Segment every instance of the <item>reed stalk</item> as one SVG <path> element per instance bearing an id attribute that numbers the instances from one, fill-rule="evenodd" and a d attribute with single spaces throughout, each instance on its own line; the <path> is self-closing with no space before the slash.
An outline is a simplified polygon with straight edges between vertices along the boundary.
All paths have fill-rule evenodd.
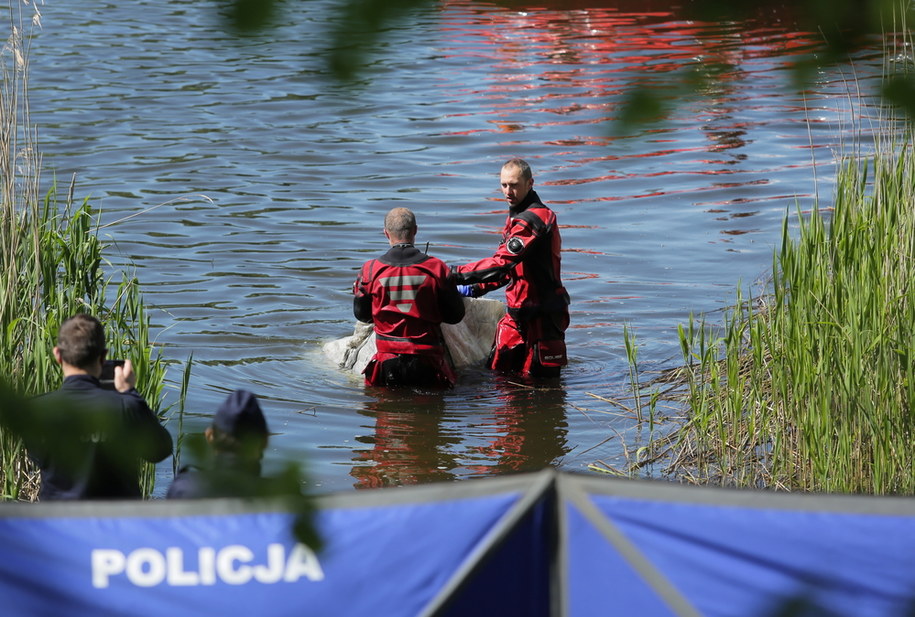
<path id="1" fill-rule="evenodd" d="M 773 254 L 772 278 L 765 293 L 755 296 L 738 290 L 735 303 L 717 325 L 694 315 L 678 329 L 684 364 L 655 381 L 665 381 L 686 410 L 686 421 L 666 432 L 665 439 L 676 438 L 665 473 L 688 482 L 774 489 L 882 494 L 912 494 L 915 490 L 912 405 L 915 401 L 915 267 L 915 199 L 915 123 L 881 118 L 883 128 L 874 139 L 873 155 L 864 156 L 860 147 L 840 158 L 833 208 L 824 211 L 816 207 L 807 215 L 799 211 L 783 221 L 781 248 Z M 887 85 L 912 76 L 912 63 L 893 46 L 887 50 Z M 891 45 L 897 45 L 910 35 L 904 9 L 892 25 Z M 796 233 L 789 233 L 791 219 L 796 220 Z M 911 40 L 899 47 L 911 50 Z"/>
<path id="2" fill-rule="evenodd" d="M 788 218 L 784 221 L 781 250 L 775 254 L 771 292 L 749 301 L 739 296 L 721 326 L 713 327 L 695 316 L 679 331 L 685 366 L 679 373 L 690 420 L 680 429 L 675 468 L 668 471 L 694 482 L 796 490 L 891 494 L 915 493 L 912 404 L 915 400 L 915 235 L 915 156 L 908 131 L 901 140 L 878 143 L 874 157 L 844 160 L 839 173 L 832 217 L 816 208 L 807 216 L 797 213 L 797 238 L 789 236 Z"/>
<path id="3" fill-rule="evenodd" d="M 108 276 L 113 270 L 104 258 L 105 245 L 98 238 L 98 215 L 87 201 L 73 203 L 73 183 L 62 198 L 55 183 L 44 195 L 41 190 L 41 157 L 37 146 L 36 131 L 30 120 L 28 97 L 28 41 L 32 39 L 23 35 L 23 24 L 39 24 L 35 4 L 11 4 L 10 35 L 0 53 L 0 246 L 3 267 L 0 272 L 0 373 L 13 394 L 24 398 L 57 388 L 63 376 L 52 355 L 57 328 L 64 319 L 77 312 L 88 312 L 100 318 L 106 327 L 110 357 L 131 359 L 139 378 L 137 387 L 161 418 L 165 367 L 150 338 L 150 323 L 136 278 L 121 273 L 119 282 Z M 35 496 L 39 481 L 20 439 L 0 426 L 0 498 L 32 500 Z M 154 477 L 152 465 L 146 468 L 142 482 L 146 494 L 151 493 Z M 31 17 L 21 14 L 26 7 L 36 12 Z"/>

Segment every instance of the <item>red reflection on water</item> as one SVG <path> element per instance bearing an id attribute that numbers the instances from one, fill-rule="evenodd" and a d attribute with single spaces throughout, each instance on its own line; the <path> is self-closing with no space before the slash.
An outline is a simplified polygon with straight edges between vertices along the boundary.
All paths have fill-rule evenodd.
<path id="1" fill-rule="evenodd" d="M 444 56 L 467 61 L 468 56 L 481 64 L 480 78 L 460 89 L 462 96 L 477 102 L 475 114 L 488 116 L 488 128 L 463 129 L 450 134 L 469 135 L 489 132 L 505 136 L 551 129 L 541 144 L 571 148 L 558 165 L 560 169 L 588 170 L 545 183 L 554 186 L 603 185 L 619 179 L 656 178 L 686 174 L 702 177 L 735 173 L 734 166 L 745 160 L 750 130 L 765 124 L 745 117 L 760 104 L 750 98 L 759 85 L 776 80 L 790 57 L 813 51 L 822 39 L 816 32 L 797 31 L 791 4 L 755 2 L 753 15 L 741 23 L 700 21 L 682 5 L 628 1 L 566 2 L 543 2 L 517 10 L 500 5 L 451 0 L 444 2 Z M 662 101 L 680 98 L 687 72 L 706 76 L 689 129 L 659 129 L 656 144 L 668 144 L 663 149 L 627 148 L 602 157 L 591 156 L 594 147 L 613 146 L 620 138 L 604 128 L 614 121 L 634 84 L 657 89 Z M 588 201 L 611 201 L 689 193 L 710 188 L 738 189 L 761 181 L 755 179 L 712 187 L 672 189 L 662 188 L 635 194 L 595 196 Z M 637 160 L 662 159 L 653 166 L 640 164 L 638 173 L 624 173 L 615 168 Z M 501 146 L 531 148 L 530 140 L 500 141 Z M 700 132 L 702 140 L 683 138 Z M 715 153 L 713 158 L 696 157 L 702 153 Z"/>
<path id="2" fill-rule="evenodd" d="M 475 448 L 477 458 L 484 458 L 487 463 L 478 465 L 467 465 L 471 475 L 493 475 L 514 472 L 538 471 L 555 464 L 568 452 L 567 435 L 567 424 L 565 416 L 565 390 L 560 387 L 543 387 L 529 388 L 504 380 L 497 384 L 499 388 L 498 406 L 487 419 L 474 427 L 475 431 L 483 431 L 492 435 L 487 444 Z"/>
<path id="3" fill-rule="evenodd" d="M 360 413 L 375 420 L 371 434 L 357 437 L 357 441 L 369 447 L 354 452 L 351 474 L 356 489 L 387 487 L 456 480 L 459 476 L 494 475 L 517 471 L 537 471 L 552 464 L 567 453 L 565 406 L 565 392 L 562 388 L 528 387 L 497 378 L 498 396 L 479 421 L 470 420 L 470 433 L 487 443 L 479 446 L 469 446 L 465 452 L 457 451 L 469 438 L 454 425 L 455 417 L 445 415 L 445 399 L 442 393 L 424 394 L 408 390 L 372 390 L 375 399 Z"/>
<path id="4" fill-rule="evenodd" d="M 444 400 L 440 394 L 410 396 L 397 391 L 378 389 L 376 393 L 378 397 L 366 410 L 366 415 L 374 417 L 374 431 L 370 436 L 357 437 L 357 441 L 372 446 L 368 449 L 356 451 L 350 475 L 355 479 L 354 488 L 375 488 L 408 485 L 429 482 L 454 480 L 455 457 L 450 448 L 459 440 L 443 429 Z"/>
<path id="5" fill-rule="evenodd" d="M 601 275 L 594 273 L 568 272 L 563 274 L 563 279 L 567 281 L 577 280 L 596 279 L 600 278 Z"/>

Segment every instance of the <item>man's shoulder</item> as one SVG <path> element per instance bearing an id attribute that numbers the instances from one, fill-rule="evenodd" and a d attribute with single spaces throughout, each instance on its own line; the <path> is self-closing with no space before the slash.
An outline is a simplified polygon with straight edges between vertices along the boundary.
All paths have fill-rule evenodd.
<path id="1" fill-rule="evenodd" d="M 75 407 L 86 406 L 96 410 L 122 410 L 146 407 L 147 403 L 137 390 L 133 389 L 123 392 L 112 389 L 103 388 L 97 381 L 86 379 L 77 379 L 67 378 L 59 389 L 48 392 L 34 398 L 35 405 L 44 406 L 63 403 Z"/>
<path id="2" fill-rule="evenodd" d="M 108 391 L 101 387 L 98 381 L 86 376 L 67 376 L 61 385 L 58 389 L 50 391 L 35 397 L 35 401 L 41 403 L 63 400 L 72 401 L 107 399 L 110 395 L 115 393 L 115 391 Z"/>
<path id="3" fill-rule="evenodd" d="M 556 224 L 557 218 L 553 210 L 539 202 L 536 202 L 531 204 L 524 210 L 515 214 L 510 218 L 513 225 L 524 225 L 532 227 L 535 232 L 541 232 L 549 229 L 552 225 Z"/>
<path id="4" fill-rule="evenodd" d="M 370 273 L 374 270 L 375 266 L 379 259 L 374 258 L 366 261 L 362 264 L 361 268 L 361 272 L 364 274 Z"/>
<path id="5" fill-rule="evenodd" d="M 444 261 L 439 258 L 429 255 L 427 255 L 425 260 L 422 263 L 427 266 L 439 268 L 443 268 L 450 271 L 449 267 L 447 265 Z"/>
<path id="6" fill-rule="evenodd" d="M 436 257 L 429 255 L 420 263 L 418 263 L 416 267 L 427 273 L 434 278 L 438 280 L 443 281 L 451 275 L 451 269 L 444 261 Z"/>
<path id="7" fill-rule="evenodd" d="M 200 479 L 201 469 L 193 465 L 184 465 L 175 474 L 174 478 L 166 493 L 166 499 L 172 499 L 193 498 L 203 496 L 200 485 Z"/>

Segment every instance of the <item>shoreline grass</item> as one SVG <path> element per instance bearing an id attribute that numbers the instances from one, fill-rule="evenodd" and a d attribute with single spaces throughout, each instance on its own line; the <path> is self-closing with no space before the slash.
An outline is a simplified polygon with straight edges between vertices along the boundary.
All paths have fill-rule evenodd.
<path id="1" fill-rule="evenodd" d="M 863 155 L 859 141 L 851 154 L 840 154 L 832 208 L 784 216 L 781 245 L 773 255 L 772 275 L 763 293 L 738 288 L 734 302 L 712 326 L 706 316 L 692 316 L 678 330 L 683 364 L 650 381 L 631 379 L 630 389 L 637 403 L 649 392 L 653 405 L 662 400 L 675 409 L 621 475 L 637 476 L 648 461 L 651 473 L 688 483 L 803 491 L 909 495 L 914 493 L 915 421 L 911 408 L 915 399 L 915 197 L 915 121 L 882 116 L 868 156 Z M 911 48 L 905 9 L 895 15 L 887 53 L 885 85 L 911 78 L 912 63 L 899 61 L 901 49 Z M 621 474 L 605 464 L 591 470 Z M 902 106 L 884 92 L 884 103 Z M 796 222 L 796 231 L 789 234 L 790 222 Z M 627 350 L 634 345 L 625 334 Z"/>
<path id="2" fill-rule="evenodd" d="M 650 449 L 669 448 L 664 474 L 690 483 L 790 490 L 882 494 L 913 494 L 915 478 L 912 473 L 915 420 L 910 410 L 915 398 L 915 201 L 915 160 L 910 131 L 897 142 L 878 143 L 873 157 L 843 160 L 838 176 L 834 207 L 829 215 L 815 208 L 807 217 L 797 212 L 798 238 L 789 237 L 789 216 L 783 223 L 782 246 L 775 255 L 770 292 L 748 300 L 741 291 L 719 327 L 712 327 L 702 318 L 692 317 L 679 331 L 684 364 L 653 383 L 675 384 L 688 413 L 680 426 L 657 441 Z"/>

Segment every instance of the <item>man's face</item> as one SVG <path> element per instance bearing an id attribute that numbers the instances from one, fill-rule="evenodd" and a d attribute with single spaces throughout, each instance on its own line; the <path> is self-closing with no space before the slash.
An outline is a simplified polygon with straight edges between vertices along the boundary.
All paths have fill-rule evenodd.
<path id="1" fill-rule="evenodd" d="M 525 180 L 522 175 L 520 168 L 513 166 L 507 166 L 502 169 L 500 175 L 501 189 L 510 206 L 516 206 L 527 196 L 533 185 L 533 178 Z"/>

